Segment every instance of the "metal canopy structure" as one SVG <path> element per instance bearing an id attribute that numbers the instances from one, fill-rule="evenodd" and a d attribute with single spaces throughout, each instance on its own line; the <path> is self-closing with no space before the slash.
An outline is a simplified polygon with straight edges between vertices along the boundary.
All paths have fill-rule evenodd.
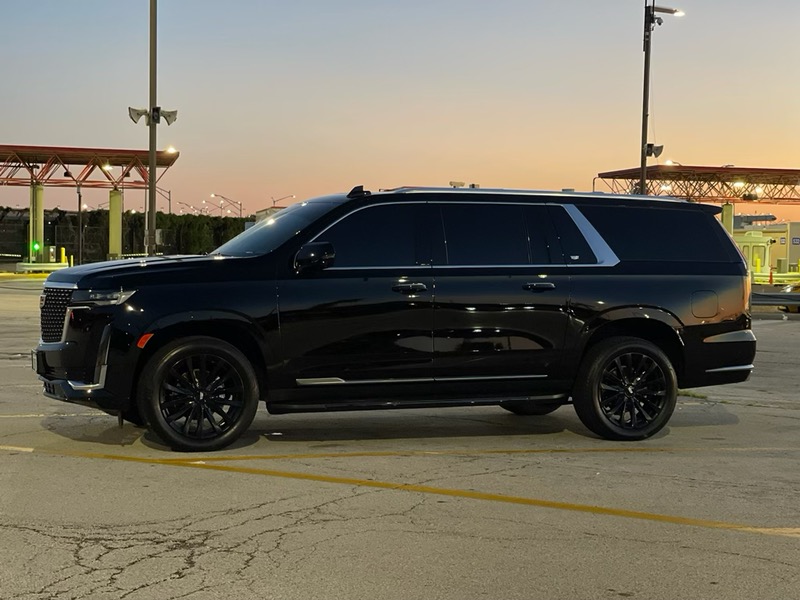
<path id="1" fill-rule="evenodd" d="M 708 201 L 757 200 L 778 203 L 800 203 L 800 169 L 781 169 L 726 166 L 721 167 L 695 166 L 673 164 L 647 166 L 647 195 L 678 197 L 696 201 Z M 628 194 L 638 192 L 641 171 L 638 167 L 600 173 L 596 176 L 614 193 Z"/>
<path id="2" fill-rule="evenodd" d="M 49 187 L 73 187 L 77 185 L 85 188 L 128 189 L 148 189 L 148 150 L 8 145 L 0 145 L 0 186 L 24 186 L 39 185 Z M 179 157 L 179 152 L 159 151 L 156 158 L 157 167 L 163 169 L 158 177 L 157 182 Z M 111 170 L 107 167 L 120 167 Z"/>

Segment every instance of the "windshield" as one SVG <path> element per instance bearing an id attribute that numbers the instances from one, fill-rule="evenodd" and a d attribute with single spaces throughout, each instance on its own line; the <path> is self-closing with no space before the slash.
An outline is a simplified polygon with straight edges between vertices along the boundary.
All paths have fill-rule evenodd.
<path id="1" fill-rule="evenodd" d="M 281 210 L 262 220 L 213 251 L 211 254 L 230 256 L 249 256 L 262 255 L 272 251 L 296 235 L 309 224 L 336 206 L 333 202 L 301 202 Z"/>

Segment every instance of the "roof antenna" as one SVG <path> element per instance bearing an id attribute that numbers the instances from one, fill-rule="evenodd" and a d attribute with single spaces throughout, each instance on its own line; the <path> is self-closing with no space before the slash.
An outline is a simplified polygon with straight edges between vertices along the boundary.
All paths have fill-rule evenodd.
<path id="1" fill-rule="evenodd" d="M 365 191 L 363 185 L 358 185 L 353 188 L 346 196 L 348 198 L 353 198 L 366 196 L 371 195 L 371 191 Z"/>

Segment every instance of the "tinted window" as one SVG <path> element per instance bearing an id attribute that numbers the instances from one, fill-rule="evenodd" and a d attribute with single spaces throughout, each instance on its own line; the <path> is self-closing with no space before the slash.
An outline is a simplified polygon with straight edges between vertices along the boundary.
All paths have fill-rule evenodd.
<path id="1" fill-rule="evenodd" d="M 327 241 L 333 244 L 335 252 L 334 267 L 408 266 L 416 265 L 415 238 L 415 215 L 420 205 L 412 204 L 394 204 L 368 207 L 350 214 L 317 237 L 316 241 Z"/>
<path id="2" fill-rule="evenodd" d="M 603 237 L 620 259 L 626 260 L 675 261 L 729 261 L 728 249 L 723 245 L 718 233 L 716 219 L 700 210 L 668 208 L 616 206 L 592 206 L 584 205 L 579 207 L 582 212 Z"/>
<path id="3" fill-rule="evenodd" d="M 549 216 L 547 207 L 543 205 L 535 206 L 528 205 L 524 209 L 525 213 L 532 264 L 538 264 L 561 263 L 563 260 L 552 223 Z"/>
<path id="4" fill-rule="evenodd" d="M 530 263 L 524 214 L 522 206 L 486 204 L 441 204 L 446 245 L 447 265 L 513 265 Z"/>
<path id="5" fill-rule="evenodd" d="M 597 259 L 590 246 L 571 217 L 563 207 L 557 206 L 549 206 L 548 210 L 553 223 L 555 225 L 560 243 L 566 262 L 572 264 L 597 264 Z"/>
<path id="6" fill-rule="evenodd" d="M 218 254 L 230 256 L 250 256 L 264 254 L 273 250 L 293 237 L 309 224 L 337 205 L 333 203 L 321 202 L 300 202 L 277 212 L 262 220 L 216 249 L 212 254 Z"/>

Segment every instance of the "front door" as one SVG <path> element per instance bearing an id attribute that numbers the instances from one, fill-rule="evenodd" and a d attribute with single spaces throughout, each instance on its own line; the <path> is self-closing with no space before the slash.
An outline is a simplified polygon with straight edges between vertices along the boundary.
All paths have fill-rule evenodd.
<path id="1" fill-rule="evenodd" d="M 330 397 L 355 398 L 370 384 L 374 395 L 377 384 L 390 396 L 394 386 L 430 381 L 433 356 L 432 330 L 433 322 L 433 280 L 429 260 L 424 259 L 417 227 L 423 203 L 399 203 L 367 206 L 352 212 L 315 237 L 314 241 L 332 243 L 335 253 L 333 265 L 323 270 L 308 274 L 289 274 L 277 283 L 282 353 L 285 369 L 294 381 L 286 383 L 318 392 L 321 386 L 330 391 Z"/>

